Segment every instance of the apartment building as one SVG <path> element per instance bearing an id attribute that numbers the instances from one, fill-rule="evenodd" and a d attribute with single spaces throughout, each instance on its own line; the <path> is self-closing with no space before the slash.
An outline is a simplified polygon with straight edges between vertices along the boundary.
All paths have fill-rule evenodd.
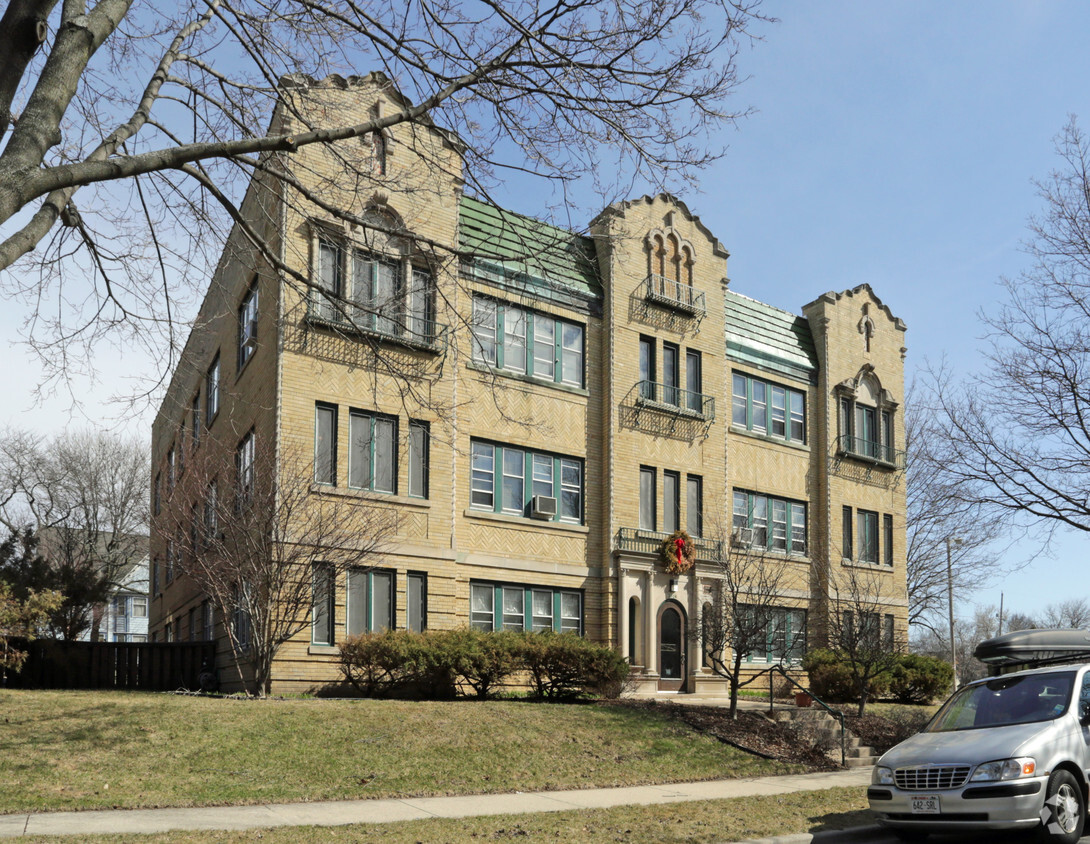
<path id="1" fill-rule="evenodd" d="M 338 684 L 337 643 L 353 633 L 392 628 L 554 629 L 611 644 L 629 659 L 641 689 L 713 693 L 724 687 L 705 664 L 695 629 L 722 576 L 723 548 L 754 549 L 787 562 L 781 615 L 770 626 L 767 647 L 746 655 L 753 670 L 796 655 L 831 632 L 845 573 L 864 573 L 877 599 L 875 616 L 890 636 L 906 634 L 905 507 L 901 456 L 904 326 L 867 286 L 820 296 L 793 315 L 737 293 L 727 279 L 728 250 L 681 201 L 662 194 L 604 208 L 581 236 L 466 194 L 458 138 L 429 124 L 412 124 L 330 148 L 305 147 L 282 159 L 308 197 L 256 177 L 241 208 L 247 226 L 235 226 L 153 426 L 150 628 L 153 639 L 216 638 L 222 682 L 231 687 L 226 625 L 186 573 L 173 544 L 179 525 L 214 520 L 216 503 L 244 496 L 259 474 L 305 457 L 309 495 L 326 502 L 361 501 L 389 517 L 381 558 L 317 586 L 305 630 L 279 650 L 273 669 L 274 691 L 320 691 Z M 298 81 L 285 87 L 277 124 L 288 131 L 304 119 L 350 123 L 403 106 L 399 93 L 381 74 Z M 226 469 L 197 488 L 184 477 L 213 457 Z M 693 566 L 670 564 L 680 539 Z"/>

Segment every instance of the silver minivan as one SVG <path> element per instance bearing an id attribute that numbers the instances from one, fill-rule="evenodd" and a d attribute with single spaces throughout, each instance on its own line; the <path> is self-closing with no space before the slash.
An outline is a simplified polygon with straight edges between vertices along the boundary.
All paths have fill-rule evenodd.
<path id="1" fill-rule="evenodd" d="M 932 831 L 1037 829 L 1040 841 L 1075 842 L 1081 837 L 1086 814 L 1088 777 L 1090 773 L 1090 663 L 1062 664 L 1005 674 L 964 685 L 942 706 L 923 731 L 886 752 L 876 763 L 868 793 L 869 804 L 878 821 L 904 840 L 920 840 Z M 1031 631 L 1037 633 L 1079 633 L 1085 640 L 1087 631 Z M 1042 641 L 1042 636 L 1022 636 L 1025 642 Z M 982 644 L 980 650 L 998 639 Z"/>

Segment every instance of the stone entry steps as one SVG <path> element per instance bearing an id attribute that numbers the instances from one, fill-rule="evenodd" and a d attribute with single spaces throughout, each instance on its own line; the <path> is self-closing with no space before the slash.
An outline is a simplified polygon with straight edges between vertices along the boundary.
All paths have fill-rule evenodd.
<path id="1" fill-rule="evenodd" d="M 820 738 L 826 739 L 832 746 L 827 755 L 840 762 L 840 724 L 838 720 L 819 707 L 803 708 L 786 707 L 776 709 L 773 718 L 778 721 L 790 721 Z M 875 765 L 880 755 L 872 747 L 861 744 L 859 738 L 849 731 L 845 737 L 845 763 L 848 768 L 859 768 Z"/>

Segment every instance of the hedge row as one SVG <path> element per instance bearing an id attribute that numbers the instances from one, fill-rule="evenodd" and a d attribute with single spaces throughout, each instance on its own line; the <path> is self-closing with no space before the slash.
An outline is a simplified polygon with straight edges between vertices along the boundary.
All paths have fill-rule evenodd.
<path id="1" fill-rule="evenodd" d="M 939 658 L 915 654 L 902 654 L 897 656 L 891 668 L 871 680 L 868 685 L 869 699 L 892 697 L 896 702 L 906 704 L 924 704 L 946 695 L 953 685 L 953 670 L 949 664 Z M 810 687 L 815 695 L 823 701 L 841 703 L 857 701 L 858 695 L 849 664 L 845 658 L 830 650 L 815 649 L 808 652 L 803 661 L 803 668 L 807 671 Z"/>
<path id="2" fill-rule="evenodd" d="M 466 629 L 417 633 L 401 630 L 352 636 L 341 644 L 341 670 L 347 681 L 366 697 L 408 695 L 431 699 L 450 699 L 459 695 L 488 698 L 508 679 L 524 679 L 535 697 L 549 700 L 572 699 L 585 696 L 613 698 L 620 696 L 628 671 L 628 664 L 612 650 L 571 633 L 559 634 L 550 631 L 535 633 L 510 631 L 484 632 Z"/>

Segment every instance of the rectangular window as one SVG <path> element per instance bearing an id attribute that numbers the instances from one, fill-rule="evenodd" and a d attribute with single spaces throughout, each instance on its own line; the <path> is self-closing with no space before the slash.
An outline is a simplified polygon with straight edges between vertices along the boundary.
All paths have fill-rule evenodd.
<path id="1" fill-rule="evenodd" d="M 347 581 L 347 631 L 349 635 L 393 629 L 395 624 L 395 573 L 390 570 L 377 570 L 349 569 Z"/>
<path id="2" fill-rule="evenodd" d="M 166 584 L 170 584 L 173 580 L 174 576 L 174 570 L 179 546 L 174 540 L 170 539 L 167 543 L 167 549 L 165 571 L 165 580 Z"/>
<path id="3" fill-rule="evenodd" d="M 679 405 L 680 365 L 680 355 L 678 347 L 669 343 L 663 343 L 662 375 L 663 379 L 663 394 L 662 399 L 666 404 Z"/>
<path id="4" fill-rule="evenodd" d="M 213 608 L 209 600 L 202 601 L 201 609 L 202 613 L 204 634 L 205 640 L 210 640 L 214 639 Z"/>
<path id="5" fill-rule="evenodd" d="M 474 297 L 471 323 L 474 337 L 473 360 L 511 372 L 528 375 L 538 380 L 584 387 L 584 326 L 549 315 L 481 297 Z"/>
<path id="6" fill-rule="evenodd" d="M 252 429 L 242 440 L 239 444 L 236 454 L 237 486 L 237 500 L 240 507 L 248 505 L 252 501 L 254 489 L 254 433 Z"/>
<path id="7" fill-rule="evenodd" d="M 210 427 L 218 413 L 219 407 L 220 361 L 218 353 L 214 359 L 206 374 L 206 425 Z"/>
<path id="8" fill-rule="evenodd" d="M 690 536 L 704 536 L 704 480 L 697 475 L 691 474 L 686 479 L 686 490 L 685 505 L 686 527 Z"/>
<path id="9" fill-rule="evenodd" d="M 748 530 L 748 534 L 739 534 L 754 548 L 797 554 L 807 554 L 807 507 L 806 503 L 787 500 L 735 489 L 733 496 L 732 527 L 737 536 L 739 531 Z"/>
<path id="10" fill-rule="evenodd" d="M 429 423 L 417 420 L 409 420 L 409 443 L 408 454 L 409 462 L 408 493 L 410 497 L 427 499 L 429 495 L 429 474 L 430 428 Z"/>
<path id="11" fill-rule="evenodd" d="M 753 624 L 758 612 L 767 617 L 764 636 L 755 641 L 751 650 L 744 658 L 748 662 L 780 662 L 797 663 L 801 661 L 806 645 L 806 611 L 799 609 L 773 608 L 739 607 L 747 626 Z"/>
<path id="12" fill-rule="evenodd" d="M 736 371 L 732 376 L 732 426 L 791 442 L 806 443 L 805 392 L 764 381 Z"/>
<path id="13" fill-rule="evenodd" d="M 151 563 L 151 595 L 154 596 L 158 595 L 160 591 L 160 568 L 158 559 L 153 559 Z"/>
<path id="14" fill-rule="evenodd" d="M 639 527 L 643 530 L 655 531 L 657 522 L 656 513 L 656 470 L 651 467 L 640 467 Z"/>
<path id="15" fill-rule="evenodd" d="M 421 632 L 427 628 L 427 574 L 418 572 L 409 572 L 407 576 L 406 593 L 406 629 L 415 632 Z"/>
<path id="16" fill-rule="evenodd" d="M 199 609 L 193 606 L 188 613 L 189 625 L 189 641 L 199 641 L 201 638 L 201 633 L 199 625 Z"/>
<path id="17" fill-rule="evenodd" d="M 475 629 L 486 631 L 498 630 L 571 632 L 581 636 L 583 632 L 583 597 L 581 592 L 529 585 L 475 582 L 471 584 L 470 598 L 471 626 Z"/>
<path id="18" fill-rule="evenodd" d="M 879 546 L 878 531 L 878 513 L 858 509 L 856 514 L 857 524 L 859 562 L 879 563 L 878 550 Z"/>
<path id="19" fill-rule="evenodd" d="M 194 395 L 191 406 L 191 423 L 192 449 L 196 449 L 199 445 L 201 434 L 202 421 L 201 416 L 200 393 L 198 388 L 198 392 Z"/>
<path id="20" fill-rule="evenodd" d="M 421 341 L 430 341 L 434 339 L 436 334 L 434 323 L 435 311 L 433 296 L 434 285 L 431 274 L 427 270 L 414 267 L 411 270 L 411 286 L 409 291 L 408 310 L 408 328 L 411 338 Z"/>
<path id="21" fill-rule="evenodd" d="M 321 484 L 336 485 L 336 450 L 337 406 L 317 403 L 316 408 L 315 434 L 314 477 L 315 482 Z"/>
<path id="22" fill-rule="evenodd" d="M 176 473 L 175 450 L 173 444 L 167 453 L 166 459 L 167 481 L 167 487 L 168 491 L 173 490 L 177 481 Z"/>
<path id="23" fill-rule="evenodd" d="M 359 250 L 353 250 L 352 292 L 351 297 L 354 303 L 353 316 L 356 323 L 360 328 L 371 329 L 381 334 L 392 336 L 400 333 L 403 293 L 400 263 Z"/>
<path id="24" fill-rule="evenodd" d="M 549 520 L 582 523 L 582 490 L 583 462 L 578 459 L 476 441 L 471 443 L 471 507 L 520 516 L 531 515 Z M 552 512 L 552 502 L 548 502 L 550 510 L 532 508 L 534 496 L 557 499 L 556 513 Z M 496 496 L 497 470 L 499 474 L 500 494 Z"/>
<path id="25" fill-rule="evenodd" d="M 393 494 L 396 493 L 397 463 L 397 419 L 392 417 L 354 411 L 350 411 L 349 475 L 349 487 Z"/>
<path id="26" fill-rule="evenodd" d="M 685 407 L 692 412 L 703 413 L 702 378 L 702 359 L 700 351 L 686 350 L 686 396 Z"/>
<path id="27" fill-rule="evenodd" d="M 653 400 L 655 396 L 655 342 L 653 338 L 643 336 L 639 337 L 639 368 L 640 396 L 646 399 Z"/>
<path id="28" fill-rule="evenodd" d="M 208 484 L 204 506 L 204 542 L 206 546 L 214 542 L 218 534 L 218 483 L 214 480 Z"/>
<path id="29" fill-rule="evenodd" d="M 186 445 L 185 422 L 184 417 L 179 426 L 177 438 L 177 453 L 178 471 L 179 477 L 185 472 L 186 452 Z"/>
<path id="30" fill-rule="evenodd" d="M 153 485 L 153 515 L 159 515 L 161 511 L 161 491 L 162 481 L 160 473 L 156 473 Z"/>
<path id="31" fill-rule="evenodd" d="M 855 407 L 855 452 L 867 456 L 878 457 L 878 449 L 876 419 L 876 409 L 858 404 Z"/>
<path id="32" fill-rule="evenodd" d="M 664 516 L 663 531 L 671 534 L 678 530 L 680 521 L 680 474 L 669 470 L 663 472 L 664 482 Z"/>
<path id="33" fill-rule="evenodd" d="M 312 644 L 333 645 L 335 625 L 335 576 L 333 566 L 326 564 L 315 564 L 313 571 L 312 594 Z"/>
<path id="34" fill-rule="evenodd" d="M 853 515 L 851 506 L 842 506 L 842 555 L 845 559 L 852 560 L 854 555 L 853 544 Z"/>
<path id="35" fill-rule="evenodd" d="M 893 518 L 891 514 L 883 514 L 884 563 L 888 566 L 893 566 Z"/>
<path id="36" fill-rule="evenodd" d="M 255 278 L 253 285 L 241 302 L 238 313 L 238 370 L 242 369 L 248 361 L 256 349 L 258 312 L 258 291 Z"/>
<path id="37" fill-rule="evenodd" d="M 344 295 L 343 273 L 344 269 L 343 250 L 337 245 L 322 238 L 319 242 L 319 270 L 317 282 L 318 290 L 312 290 L 312 312 L 322 319 L 336 321 L 342 312 L 338 302 Z"/>
<path id="38" fill-rule="evenodd" d="M 133 596 L 131 600 L 131 606 L 132 610 L 131 615 L 136 618 L 147 618 L 148 600 L 146 596 Z"/>

